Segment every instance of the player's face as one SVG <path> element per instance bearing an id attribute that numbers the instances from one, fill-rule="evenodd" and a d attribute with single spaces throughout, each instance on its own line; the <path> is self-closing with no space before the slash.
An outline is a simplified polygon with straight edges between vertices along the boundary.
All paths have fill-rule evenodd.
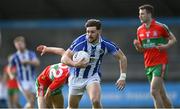
<path id="1" fill-rule="evenodd" d="M 16 49 L 21 51 L 25 50 L 26 46 L 24 42 L 22 41 L 18 41 L 14 43 Z"/>
<path id="2" fill-rule="evenodd" d="M 147 13 L 146 9 L 140 9 L 139 12 L 139 18 L 142 24 L 143 23 L 147 23 L 150 19 L 151 16 L 150 13 Z"/>
<path id="3" fill-rule="evenodd" d="M 86 29 L 86 33 L 88 37 L 88 41 L 91 43 L 94 43 L 98 41 L 99 39 L 100 34 L 100 30 L 97 30 L 95 26 L 93 27 L 87 27 Z"/>

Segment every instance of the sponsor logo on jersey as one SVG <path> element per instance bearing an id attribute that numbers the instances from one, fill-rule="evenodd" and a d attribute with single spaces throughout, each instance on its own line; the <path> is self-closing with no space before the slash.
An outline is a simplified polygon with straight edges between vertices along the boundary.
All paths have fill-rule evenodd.
<path id="1" fill-rule="evenodd" d="M 153 37 L 158 37 L 158 35 L 157 31 L 153 31 Z"/>
<path id="2" fill-rule="evenodd" d="M 145 35 L 143 34 L 138 35 L 141 37 L 142 37 Z"/>

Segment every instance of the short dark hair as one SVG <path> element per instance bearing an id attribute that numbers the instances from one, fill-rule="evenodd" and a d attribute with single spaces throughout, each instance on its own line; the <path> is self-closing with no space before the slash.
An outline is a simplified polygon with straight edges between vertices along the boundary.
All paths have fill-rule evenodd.
<path id="1" fill-rule="evenodd" d="M 101 21 L 96 19 L 91 19 L 87 20 L 87 22 L 85 24 L 86 29 L 88 27 L 90 27 L 95 26 L 97 30 L 100 30 L 101 28 Z"/>
<path id="2" fill-rule="evenodd" d="M 139 6 L 139 10 L 142 9 L 146 9 L 147 13 L 151 13 L 153 17 L 154 13 L 154 7 L 152 5 L 148 4 L 144 4 L 144 5 Z"/>
<path id="3" fill-rule="evenodd" d="M 14 39 L 14 43 L 17 42 L 22 41 L 20 42 L 25 42 L 25 38 L 23 36 L 19 36 Z"/>

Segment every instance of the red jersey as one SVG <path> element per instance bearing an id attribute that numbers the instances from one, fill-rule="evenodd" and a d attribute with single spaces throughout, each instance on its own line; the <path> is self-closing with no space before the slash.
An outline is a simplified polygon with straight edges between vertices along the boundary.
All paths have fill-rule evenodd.
<path id="1" fill-rule="evenodd" d="M 10 89 L 14 88 L 12 89 L 17 88 L 18 88 L 17 80 L 14 78 L 15 79 L 10 79 L 8 78 L 7 82 L 6 85 L 7 83 L 7 88 Z M 12 72 L 15 76 L 16 71 L 16 67 L 11 67 L 11 74 Z M 9 76 L 7 70 L 8 66 L 5 66 L 3 70 L 4 73 L 7 73 L 5 74 Z"/>
<path id="2" fill-rule="evenodd" d="M 69 75 L 69 70 L 67 65 L 61 63 L 52 65 L 46 67 L 43 72 L 39 75 L 37 79 L 39 83 L 39 84 L 43 85 L 43 86 L 48 88 L 52 91 L 53 91 L 63 85 L 66 81 Z"/>
<path id="3" fill-rule="evenodd" d="M 153 19 L 151 23 L 149 28 L 147 29 L 145 25 L 146 24 L 142 24 L 137 30 L 137 35 L 138 39 L 140 42 L 143 48 L 145 48 L 144 54 L 145 66 L 146 67 L 153 66 L 161 64 L 166 64 L 168 63 L 168 59 L 167 52 L 166 50 L 162 50 L 160 51 L 156 48 L 155 47 L 159 44 L 165 44 L 169 41 L 167 39 L 169 36 L 170 32 L 166 25 L 162 24 L 158 22 Z"/>

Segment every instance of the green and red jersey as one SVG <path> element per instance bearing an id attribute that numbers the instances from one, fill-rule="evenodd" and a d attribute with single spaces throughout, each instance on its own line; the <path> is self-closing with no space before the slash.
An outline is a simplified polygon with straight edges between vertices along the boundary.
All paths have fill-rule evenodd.
<path id="1" fill-rule="evenodd" d="M 58 88 L 63 85 L 66 81 L 69 75 L 69 69 L 67 65 L 60 63 L 58 64 L 54 64 L 46 67 L 43 71 L 38 77 L 37 80 L 40 85 L 44 87 L 48 88 L 52 91 L 56 90 Z"/>
<path id="2" fill-rule="evenodd" d="M 156 48 L 155 47 L 160 44 L 166 44 L 168 42 L 167 38 L 169 37 L 170 33 L 170 32 L 167 26 L 163 24 L 158 22 L 153 19 L 151 23 L 149 28 L 146 28 L 145 24 L 142 24 L 137 30 L 137 37 L 141 44 L 144 49 L 145 47 L 145 49 L 144 53 L 145 67 L 148 67 L 157 65 L 162 64 L 166 64 L 168 63 L 168 59 L 167 52 L 166 50 L 162 50 L 160 51 Z"/>

